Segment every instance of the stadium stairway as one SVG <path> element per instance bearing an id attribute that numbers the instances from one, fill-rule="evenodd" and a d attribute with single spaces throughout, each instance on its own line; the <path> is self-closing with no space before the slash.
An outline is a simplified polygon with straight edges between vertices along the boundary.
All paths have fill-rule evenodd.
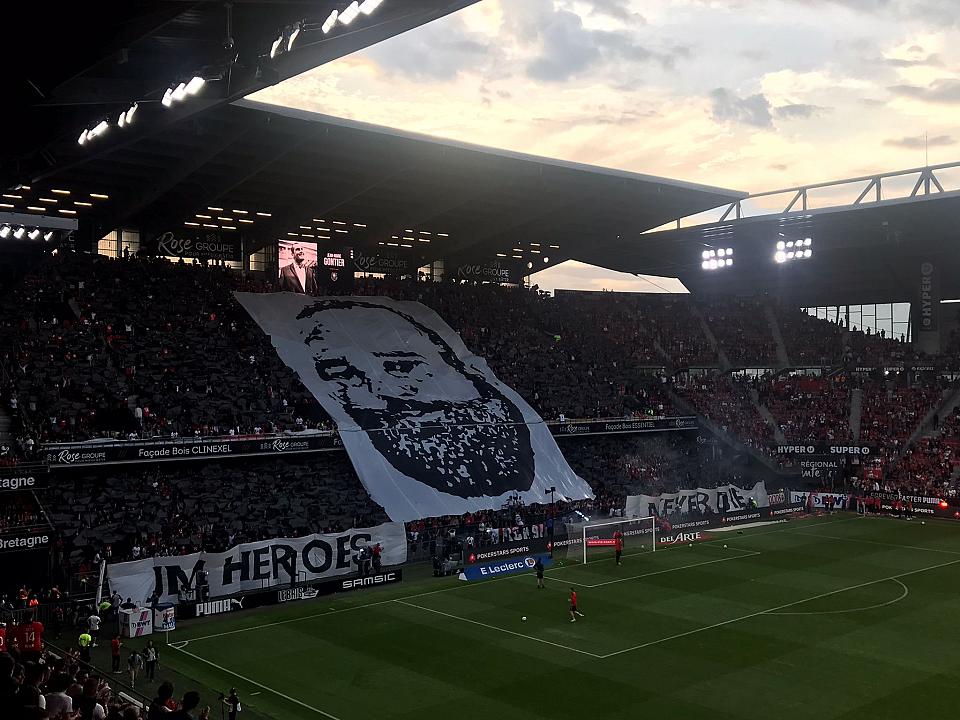
<path id="1" fill-rule="evenodd" d="M 778 363 L 780 367 L 789 367 L 791 364 L 773 307 L 769 304 L 764 304 L 764 314 L 768 323 L 772 336 L 776 344 L 776 350 Z"/>
<path id="2" fill-rule="evenodd" d="M 862 414 L 862 404 L 863 394 L 862 389 L 856 388 L 851 391 L 850 396 L 850 412 L 849 425 L 851 433 L 851 437 L 858 441 L 860 438 L 860 429 Z"/>
<path id="3" fill-rule="evenodd" d="M 672 403 L 686 414 L 696 416 L 700 425 L 737 452 L 744 452 L 750 455 L 773 473 L 780 477 L 784 477 L 788 475 L 796 475 L 796 473 L 787 473 L 770 457 L 738 440 L 735 436 L 727 432 L 708 418 L 699 413 L 693 405 L 672 390 L 668 390 L 668 395 Z"/>
<path id="4" fill-rule="evenodd" d="M 782 430 L 770 411 L 759 401 L 759 392 L 755 389 L 749 389 L 749 395 L 754 406 L 773 431 L 776 442 L 783 445 L 787 444 L 787 440 Z"/>
<path id="5" fill-rule="evenodd" d="M 937 433 L 933 427 L 933 418 L 935 414 L 940 418 L 944 418 L 952 412 L 960 403 L 960 387 L 954 386 L 944 391 L 940 402 L 929 411 L 913 431 L 898 453 L 894 462 L 899 462 L 910 448 L 922 437 L 929 437 Z"/>
<path id="6" fill-rule="evenodd" d="M 731 364 L 725 352 L 721 347 L 697 304 L 695 303 L 690 303 L 690 307 L 692 312 L 696 317 L 706 338 L 716 353 L 718 358 L 720 372 L 723 373 L 727 371 L 731 368 Z"/>
<path id="7" fill-rule="evenodd" d="M 10 429 L 12 424 L 12 420 L 6 408 L 0 406 L 0 444 L 8 444 L 12 442 L 13 438 Z"/>

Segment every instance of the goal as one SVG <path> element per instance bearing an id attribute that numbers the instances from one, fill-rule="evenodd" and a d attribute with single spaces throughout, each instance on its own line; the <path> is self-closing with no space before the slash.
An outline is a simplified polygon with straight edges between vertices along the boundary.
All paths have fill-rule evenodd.
<path id="1" fill-rule="evenodd" d="M 645 517 L 613 520 L 597 523 L 587 523 L 582 528 L 582 562 L 586 564 L 590 556 L 603 555 L 608 556 L 613 553 L 614 535 L 618 530 L 622 535 L 624 540 L 624 549 L 632 554 L 638 551 L 656 551 L 656 517 Z"/>

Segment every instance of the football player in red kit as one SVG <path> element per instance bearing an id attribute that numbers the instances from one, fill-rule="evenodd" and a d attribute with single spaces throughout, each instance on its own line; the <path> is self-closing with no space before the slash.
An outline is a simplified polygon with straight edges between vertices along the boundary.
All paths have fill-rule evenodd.
<path id="1" fill-rule="evenodd" d="M 615 551 L 616 564 L 620 566 L 624 543 L 624 538 L 621 531 L 618 530 L 614 532 L 613 536 Z"/>
<path id="2" fill-rule="evenodd" d="M 569 598 L 571 622 L 575 622 L 577 616 L 584 617 L 583 613 L 579 611 L 577 603 L 577 593 L 572 586 L 570 589 L 570 594 Z"/>

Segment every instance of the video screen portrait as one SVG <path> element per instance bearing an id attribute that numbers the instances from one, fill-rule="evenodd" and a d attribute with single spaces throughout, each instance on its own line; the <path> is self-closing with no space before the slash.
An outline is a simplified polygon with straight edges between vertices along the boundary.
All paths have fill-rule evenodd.
<path id="1" fill-rule="evenodd" d="M 293 292 L 312 295 L 317 293 L 318 289 L 317 278 L 317 244 L 295 240 L 279 240 L 278 246 L 279 286 L 281 291 Z"/>

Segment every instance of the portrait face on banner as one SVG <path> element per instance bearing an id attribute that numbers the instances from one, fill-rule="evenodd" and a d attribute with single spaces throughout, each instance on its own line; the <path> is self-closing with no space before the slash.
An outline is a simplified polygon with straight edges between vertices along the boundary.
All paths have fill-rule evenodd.
<path id="1" fill-rule="evenodd" d="M 520 408 L 480 373 L 469 368 L 438 333 L 398 310 L 352 299 L 321 301 L 305 309 L 299 317 L 311 319 L 314 326 L 304 342 L 313 350 L 316 375 L 331 388 L 330 396 L 367 436 L 381 455 L 399 472 L 415 477 L 439 491 L 465 497 L 529 490 L 533 481 L 534 467 L 530 435 Z M 375 351 L 359 348 L 351 342 L 350 333 L 362 314 L 364 323 L 393 329 Z"/>

